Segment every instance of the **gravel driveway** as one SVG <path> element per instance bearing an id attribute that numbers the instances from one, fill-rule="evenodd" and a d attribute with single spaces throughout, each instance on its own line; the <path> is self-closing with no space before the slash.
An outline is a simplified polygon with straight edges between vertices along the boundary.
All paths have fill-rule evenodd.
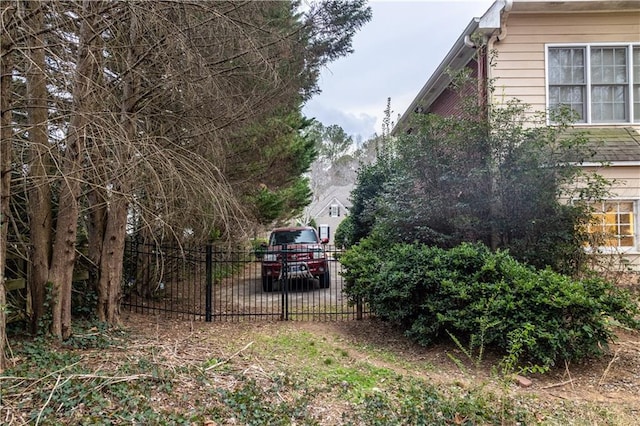
<path id="1" fill-rule="evenodd" d="M 231 280 L 216 288 L 213 301 L 214 309 L 214 315 L 229 316 L 237 315 L 269 317 L 275 319 L 320 319 L 325 320 L 351 318 L 355 316 L 357 310 L 355 306 L 349 306 L 347 299 L 343 292 L 343 282 L 340 263 L 333 259 L 329 261 L 331 283 L 329 288 L 319 288 L 318 280 L 289 280 L 287 288 L 281 283 L 274 283 L 274 292 L 263 292 L 259 262 L 250 263 L 240 278 Z"/>

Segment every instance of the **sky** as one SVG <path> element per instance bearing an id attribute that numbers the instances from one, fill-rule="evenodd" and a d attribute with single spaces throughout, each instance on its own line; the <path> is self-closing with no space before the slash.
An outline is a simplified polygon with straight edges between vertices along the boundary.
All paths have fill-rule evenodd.
<path id="1" fill-rule="evenodd" d="M 494 0 L 415 0 L 411 1 L 393 0 L 369 0 L 372 11 L 372 19 L 354 36 L 353 45 L 354 53 L 330 63 L 321 73 L 319 85 L 322 92 L 308 101 L 303 110 L 306 116 L 315 118 L 326 126 L 337 124 L 356 140 L 365 141 L 375 134 L 380 134 L 387 98 L 391 99 L 391 118 L 394 122 L 408 107 L 420 90 L 473 18 L 482 16 Z"/>

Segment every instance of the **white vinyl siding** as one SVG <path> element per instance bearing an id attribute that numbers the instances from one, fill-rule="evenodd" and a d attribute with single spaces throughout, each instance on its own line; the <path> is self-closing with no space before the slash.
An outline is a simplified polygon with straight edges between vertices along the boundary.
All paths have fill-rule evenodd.
<path id="1" fill-rule="evenodd" d="M 611 127 L 630 127 L 640 131 L 640 14 L 639 10 L 625 11 L 608 10 L 601 12 L 555 12 L 550 8 L 539 13 L 510 11 L 501 35 L 490 44 L 491 51 L 495 53 L 492 66 L 487 69 L 494 86 L 490 101 L 495 106 L 503 105 L 513 99 L 517 99 L 530 106 L 533 112 L 530 125 L 537 125 L 539 116 L 548 112 L 551 94 L 548 72 L 549 65 L 548 47 L 557 47 L 583 49 L 586 54 L 587 47 L 616 48 L 629 48 L 627 64 L 631 72 L 627 75 L 626 122 L 592 122 L 586 111 L 587 102 L 591 102 L 590 80 L 585 80 L 583 100 L 575 103 L 584 102 L 583 123 L 576 126 Z M 613 182 L 610 190 L 612 201 L 632 201 L 634 205 L 634 247 L 623 246 L 603 248 L 602 253 L 616 255 L 623 251 L 624 266 L 640 273 L 640 163 L 622 165 L 602 165 L 585 168 L 585 172 L 594 171 Z M 591 69 L 585 69 L 586 78 L 590 77 Z M 621 237 L 619 241 L 621 245 L 629 240 Z M 571 2 L 558 2 L 564 5 Z M 585 55 L 585 68 L 588 59 Z"/>

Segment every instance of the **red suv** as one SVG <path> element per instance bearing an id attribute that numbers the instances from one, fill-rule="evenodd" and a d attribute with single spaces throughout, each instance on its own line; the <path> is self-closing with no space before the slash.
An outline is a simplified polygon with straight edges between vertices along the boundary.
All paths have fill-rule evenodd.
<path id="1" fill-rule="evenodd" d="M 315 229 L 311 227 L 290 227 L 288 228 L 277 228 L 272 231 L 262 261 L 262 281 L 263 291 L 268 292 L 273 291 L 273 282 L 282 280 L 285 271 L 287 278 L 296 279 L 318 279 L 320 288 L 328 288 L 330 284 L 330 274 L 326 254 L 323 245 L 327 243 L 328 239 L 320 239 Z M 286 271 L 283 270 L 283 264 L 286 265 Z"/>

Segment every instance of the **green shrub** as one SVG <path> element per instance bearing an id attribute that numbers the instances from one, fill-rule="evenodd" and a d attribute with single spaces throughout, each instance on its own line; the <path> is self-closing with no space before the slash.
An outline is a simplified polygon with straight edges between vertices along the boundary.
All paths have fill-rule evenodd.
<path id="1" fill-rule="evenodd" d="M 576 280 L 549 270 L 536 270 L 515 260 L 506 251 L 493 253 L 483 245 L 462 244 L 450 250 L 415 244 L 396 244 L 385 247 L 373 240 L 365 239 L 344 254 L 341 261 L 345 268 L 345 290 L 352 302 L 363 299 L 377 317 L 397 324 L 405 330 L 408 336 L 425 345 L 450 334 L 462 342 L 503 351 L 518 362 L 525 361 L 544 366 L 551 366 L 562 360 L 578 360 L 600 355 L 613 337 L 610 319 L 637 328 L 638 310 L 628 293 L 599 278 Z"/>
<path id="2" fill-rule="evenodd" d="M 255 238 L 250 241 L 251 243 L 252 250 L 256 258 L 256 259 L 261 260 L 264 255 L 266 251 L 266 247 L 269 241 L 265 238 Z"/>
<path id="3" fill-rule="evenodd" d="M 342 247 L 347 248 L 352 245 L 352 241 L 354 230 L 353 220 L 352 220 L 351 216 L 347 216 L 338 226 L 335 233 L 334 238 L 334 243 L 336 247 Z"/>

